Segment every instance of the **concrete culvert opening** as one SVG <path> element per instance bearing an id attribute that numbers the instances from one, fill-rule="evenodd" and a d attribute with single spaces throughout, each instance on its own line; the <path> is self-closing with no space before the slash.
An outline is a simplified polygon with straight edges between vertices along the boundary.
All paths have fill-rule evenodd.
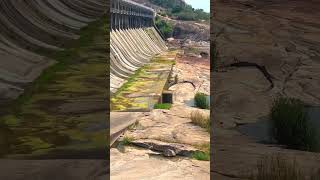
<path id="1" fill-rule="evenodd" d="M 163 91 L 162 96 L 162 100 L 161 98 L 162 102 L 163 103 L 167 103 L 172 104 L 173 102 L 173 92 L 171 91 L 166 90 L 168 91 Z"/>

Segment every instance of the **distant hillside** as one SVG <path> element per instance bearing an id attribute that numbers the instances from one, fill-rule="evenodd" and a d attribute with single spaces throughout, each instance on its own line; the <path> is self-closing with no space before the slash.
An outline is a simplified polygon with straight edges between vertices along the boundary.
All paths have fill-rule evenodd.
<path id="1" fill-rule="evenodd" d="M 148 0 L 152 3 L 156 5 L 160 6 L 164 8 L 170 8 L 181 7 L 185 7 L 187 5 L 185 1 L 183 0 Z"/>
<path id="2" fill-rule="evenodd" d="M 206 13 L 201 9 L 194 9 L 191 5 L 187 4 L 184 0 L 133 0 L 136 2 L 152 8 L 156 10 L 158 15 L 155 20 L 155 24 L 158 28 L 163 36 L 166 38 L 174 37 L 176 39 L 188 39 L 198 41 L 208 41 L 210 33 L 209 32 L 209 27 L 210 13 Z"/>
<path id="3" fill-rule="evenodd" d="M 157 11 L 160 15 L 169 17 L 173 19 L 191 21 L 198 21 L 202 20 L 207 21 L 210 19 L 210 13 L 205 12 L 201 9 L 194 9 L 191 5 L 187 4 L 184 0 L 133 0 L 139 3 L 153 8 L 157 10 Z"/>
<path id="4" fill-rule="evenodd" d="M 185 6 L 186 4 L 184 0 L 132 0 L 134 1 L 141 4 L 151 7 L 152 7 L 157 10 L 165 8 L 172 8 L 176 6 Z"/>

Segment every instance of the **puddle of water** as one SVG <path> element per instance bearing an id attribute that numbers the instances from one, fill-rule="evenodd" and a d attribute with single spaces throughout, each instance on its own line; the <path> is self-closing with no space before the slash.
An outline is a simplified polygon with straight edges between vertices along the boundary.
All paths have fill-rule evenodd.
<path id="1" fill-rule="evenodd" d="M 269 119 L 268 121 L 267 117 L 263 117 L 255 123 L 245 124 L 247 125 L 242 125 L 237 128 L 242 134 L 249 136 L 256 139 L 258 142 L 273 143 L 272 141 L 272 137 L 270 133 L 270 129 L 271 125 Z M 319 131 L 320 133 L 320 107 L 306 107 L 306 109 L 308 113 L 310 119 L 310 123 L 312 123 L 312 126 L 316 127 Z"/>
<path id="2" fill-rule="evenodd" d="M 187 100 L 186 99 L 185 104 L 191 107 L 196 107 L 194 98 L 193 98 L 189 100 Z M 209 105 L 210 108 L 210 96 L 205 96 L 207 97 L 207 101 Z"/>

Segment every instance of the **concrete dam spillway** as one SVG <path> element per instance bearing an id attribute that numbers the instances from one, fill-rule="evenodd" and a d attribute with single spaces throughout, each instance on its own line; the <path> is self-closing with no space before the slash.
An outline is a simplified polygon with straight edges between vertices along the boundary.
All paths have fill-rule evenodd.
<path id="1" fill-rule="evenodd" d="M 107 130 L 105 92 L 106 92 L 106 71 L 109 60 L 107 45 L 108 31 L 108 23 L 107 14 L 109 10 L 109 3 L 105 0 L 1 0 L 0 5 L 0 145 L 0 158 L 33 159 L 56 159 L 65 158 L 70 159 L 97 158 L 101 159 L 106 157 L 105 145 L 108 141 L 105 130 Z"/>
<path id="2" fill-rule="evenodd" d="M 63 50 L 63 43 L 79 38 L 80 29 L 84 27 L 89 23 L 101 17 L 107 12 L 108 6 L 106 0 L 31 0 L 2 0 L 0 3 L 0 68 L 0 103 L 4 104 L 10 100 L 14 99 L 24 92 L 26 86 L 37 78 L 44 69 L 55 63 L 55 61 L 41 55 L 41 52 L 51 52 Z"/>
<path id="3" fill-rule="evenodd" d="M 167 50 L 167 48 L 163 39 L 157 30 L 154 24 L 155 11 L 149 8 L 129 0 L 112 0 L 110 6 L 111 10 L 110 50 L 110 89 L 111 93 L 116 93 L 119 88 L 127 81 L 129 77 L 133 75 L 138 69 L 150 61 L 155 56 Z"/>

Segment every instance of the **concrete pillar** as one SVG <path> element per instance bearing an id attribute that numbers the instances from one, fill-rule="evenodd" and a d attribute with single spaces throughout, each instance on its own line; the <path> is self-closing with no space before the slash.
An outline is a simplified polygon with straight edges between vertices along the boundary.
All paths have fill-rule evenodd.
<path id="1" fill-rule="evenodd" d="M 141 5 L 136 4 L 129 1 L 117 0 L 111 0 L 111 10 L 112 8 L 110 19 L 111 17 L 111 29 L 135 28 L 150 27 L 154 25 L 154 11 L 148 8 Z"/>

